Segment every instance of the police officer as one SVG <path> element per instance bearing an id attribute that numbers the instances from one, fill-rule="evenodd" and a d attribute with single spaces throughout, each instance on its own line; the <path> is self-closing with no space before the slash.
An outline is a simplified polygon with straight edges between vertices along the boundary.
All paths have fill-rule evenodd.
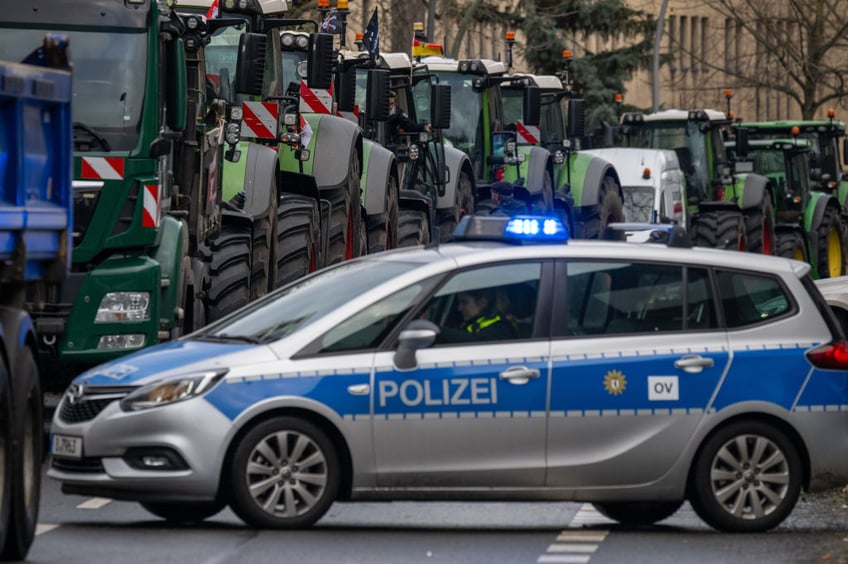
<path id="1" fill-rule="evenodd" d="M 497 216 L 513 216 L 528 213 L 527 206 L 521 201 L 514 198 L 514 187 L 511 183 L 503 181 L 495 181 L 490 187 L 491 201 L 497 205 L 490 213 L 490 215 Z"/>
<path id="2" fill-rule="evenodd" d="M 479 289 L 460 292 L 457 297 L 457 308 L 463 320 L 459 328 L 449 328 L 441 331 L 441 339 L 445 342 L 458 342 L 504 340 L 508 340 L 517 338 L 517 332 L 515 328 L 496 307 L 496 296 L 493 289 Z"/>

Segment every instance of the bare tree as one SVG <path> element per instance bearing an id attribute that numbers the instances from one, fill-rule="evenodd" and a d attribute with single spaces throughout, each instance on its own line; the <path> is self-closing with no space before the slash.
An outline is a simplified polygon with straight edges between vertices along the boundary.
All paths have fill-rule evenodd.
<path id="1" fill-rule="evenodd" d="M 846 80 L 848 73 L 848 4 L 845 0 L 787 0 L 767 2 L 760 0 L 704 0 L 705 4 L 725 18 L 724 50 L 723 64 L 717 64 L 715 58 L 699 61 L 702 65 L 718 70 L 734 80 L 736 86 L 767 90 L 783 94 L 797 103 L 803 119 L 812 119 L 825 105 L 833 105 L 848 95 Z"/>

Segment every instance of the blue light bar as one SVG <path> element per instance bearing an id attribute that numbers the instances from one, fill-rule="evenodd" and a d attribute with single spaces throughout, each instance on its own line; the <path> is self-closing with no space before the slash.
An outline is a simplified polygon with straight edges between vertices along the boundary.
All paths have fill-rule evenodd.
<path id="1" fill-rule="evenodd" d="M 540 216 L 518 216 L 514 217 L 500 216 L 465 216 L 455 230 L 454 235 L 456 240 L 483 240 L 516 243 L 538 244 L 542 243 L 565 243 L 569 238 L 568 231 L 562 222 L 556 218 Z"/>

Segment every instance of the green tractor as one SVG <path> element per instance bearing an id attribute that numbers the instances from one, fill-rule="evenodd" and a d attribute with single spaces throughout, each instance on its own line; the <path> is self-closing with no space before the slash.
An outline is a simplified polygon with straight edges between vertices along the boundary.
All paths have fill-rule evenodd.
<path id="1" fill-rule="evenodd" d="M 574 236 L 578 238 L 598 238 L 609 223 L 624 221 L 623 196 L 619 175 L 612 163 L 602 157 L 581 152 L 578 148 L 585 135 L 585 100 L 571 98 L 560 77 L 549 75 L 515 74 L 501 85 L 505 118 L 509 128 L 515 131 L 519 146 L 535 146 L 544 148 L 551 154 L 553 166 L 554 206 Z M 535 89 L 540 93 L 540 124 L 535 127 L 521 121 L 525 105 L 531 103 L 527 96 Z"/>
<path id="2" fill-rule="evenodd" d="M 428 243 L 432 240 L 451 241 L 455 227 L 464 215 L 474 211 L 474 180 L 472 163 L 465 153 L 444 143 L 444 130 L 450 126 L 451 91 L 449 86 L 438 83 L 425 66 L 414 67 L 407 53 L 382 53 L 373 61 L 367 53 L 346 52 L 345 69 L 340 82 L 340 111 L 344 112 L 354 108 L 366 110 L 358 112 L 359 121 L 367 137 L 394 152 L 401 171 L 400 208 L 398 230 L 399 246 Z M 395 97 L 397 106 L 416 131 L 395 131 L 388 114 L 372 111 L 373 102 L 387 95 L 389 88 Z"/>
<path id="3" fill-rule="evenodd" d="M 811 144 L 808 140 L 796 138 L 749 140 L 744 125 L 736 128 L 736 141 L 725 143 L 738 169 L 749 169 L 768 178 L 775 210 L 777 243 L 775 254 L 811 263 L 814 278 L 828 278 L 842 275 L 845 271 L 846 247 L 839 203 L 833 195 L 820 190 L 811 190 L 809 167 Z"/>
<path id="4" fill-rule="evenodd" d="M 235 229 L 222 211 L 221 170 L 227 147 L 227 130 L 238 125 L 229 121 L 226 104 L 214 104 L 207 96 L 203 40 L 193 21 L 162 2 L 43 0 L 36 11 L 30 4 L 9 4 L 0 23 L 0 58 L 16 59 L 49 31 L 68 34 L 74 58 L 73 135 L 74 218 L 71 273 L 61 287 L 48 293 L 28 296 L 39 338 L 41 361 L 53 379 L 44 383 L 47 388 L 64 388 L 63 378 L 93 365 L 192 330 L 248 302 L 250 294 L 252 229 Z M 251 225 L 273 204 L 270 195 L 251 210 L 239 210 L 236 215 Z M 237 75 L 244 69 L 236 63 Z"/>
<path id="5" fill-rule="evenodd" d="M 675 151 L 686 181 L 687 201 L 689 224 L 687 228 L 696 245 L 747 251 L 766 254 L 776 254 L 774 195 L 766 177 L 748 172 L 736 172 L 725 148 L 726 130 L 732 122 L 723 113 L 713 110 L 668 110 L 650 114 L 628 112 L 622 115 L 620 129 L 623 147 L 669 149 Z"/>

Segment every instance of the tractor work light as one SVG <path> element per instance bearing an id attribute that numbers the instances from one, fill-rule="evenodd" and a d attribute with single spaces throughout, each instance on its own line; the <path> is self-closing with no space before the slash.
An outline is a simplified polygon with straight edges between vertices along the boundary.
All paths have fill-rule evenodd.
<path id="1" fill-rule="evenodd" d="M 474 74 L 484 76 L 488 73 L 485 64 L 480 60 L 463 60 L 459 62 L 458 68 L 460 73 L 467 74 Z"/>
<path id="2" fill-rule="evenodd" d="M 295 36 L 289 33 L 285 33 L 281 35 L 281 42 L 283 47 L 287 47 L 289 48 L 294 46 L 295 42 Z"/>
<path id="3" fill-rule="evenodd" d="M 621 121 L 626 124 L 637 123 L 644 122 L 644 114 L 637 112 L 625 112 L 622 116 Z"/>
<path id="4" fill-rule="evenodd" d="M 95 323 L 128 322 L 150 320 L 150 292 L 109 292 L 104 295 L 98 308 L 95 318 Z"/>
<path id="5" fill-rule="evenodd" d="M 409 159 L 414 161 L 418 159 L 420 155 L 420 150 L 417 144 L 411 144 L 408 151 L 409 157 Z"/>
<path id="6" fill-rule="evenodd" d="M 233 145 L 237 144 L 240 138 L 240 127 L 238 123 L 232 122 L 226 125 L 225 132 L 225 140 L 228 144 Z"/>
<path id="7" fill-rule="evenodd" d="M 240 106 L 231 106 L 229 110 L 230 114 L 230 121 L 239 122 L 243 121 L 243 108 Z"/>
<path id="8" fill-rule="evenodd" d="M 563 223 L 557 218 L 541 216 L 527 216 L 505 217 L 471 215 L 463 217 L 454 231 L 455 240 L 466 241 L 494 241 L 517 244 L 561 244 L 567 242 L 569 238 L 568 232 Z"/>
<path id="9" fill-rule="evenodd" d="M 692 110 L 688 112 L 688 119 L 692 121 L 709 121 L 709 118 L 707 114 L 704 110 Z"/>

